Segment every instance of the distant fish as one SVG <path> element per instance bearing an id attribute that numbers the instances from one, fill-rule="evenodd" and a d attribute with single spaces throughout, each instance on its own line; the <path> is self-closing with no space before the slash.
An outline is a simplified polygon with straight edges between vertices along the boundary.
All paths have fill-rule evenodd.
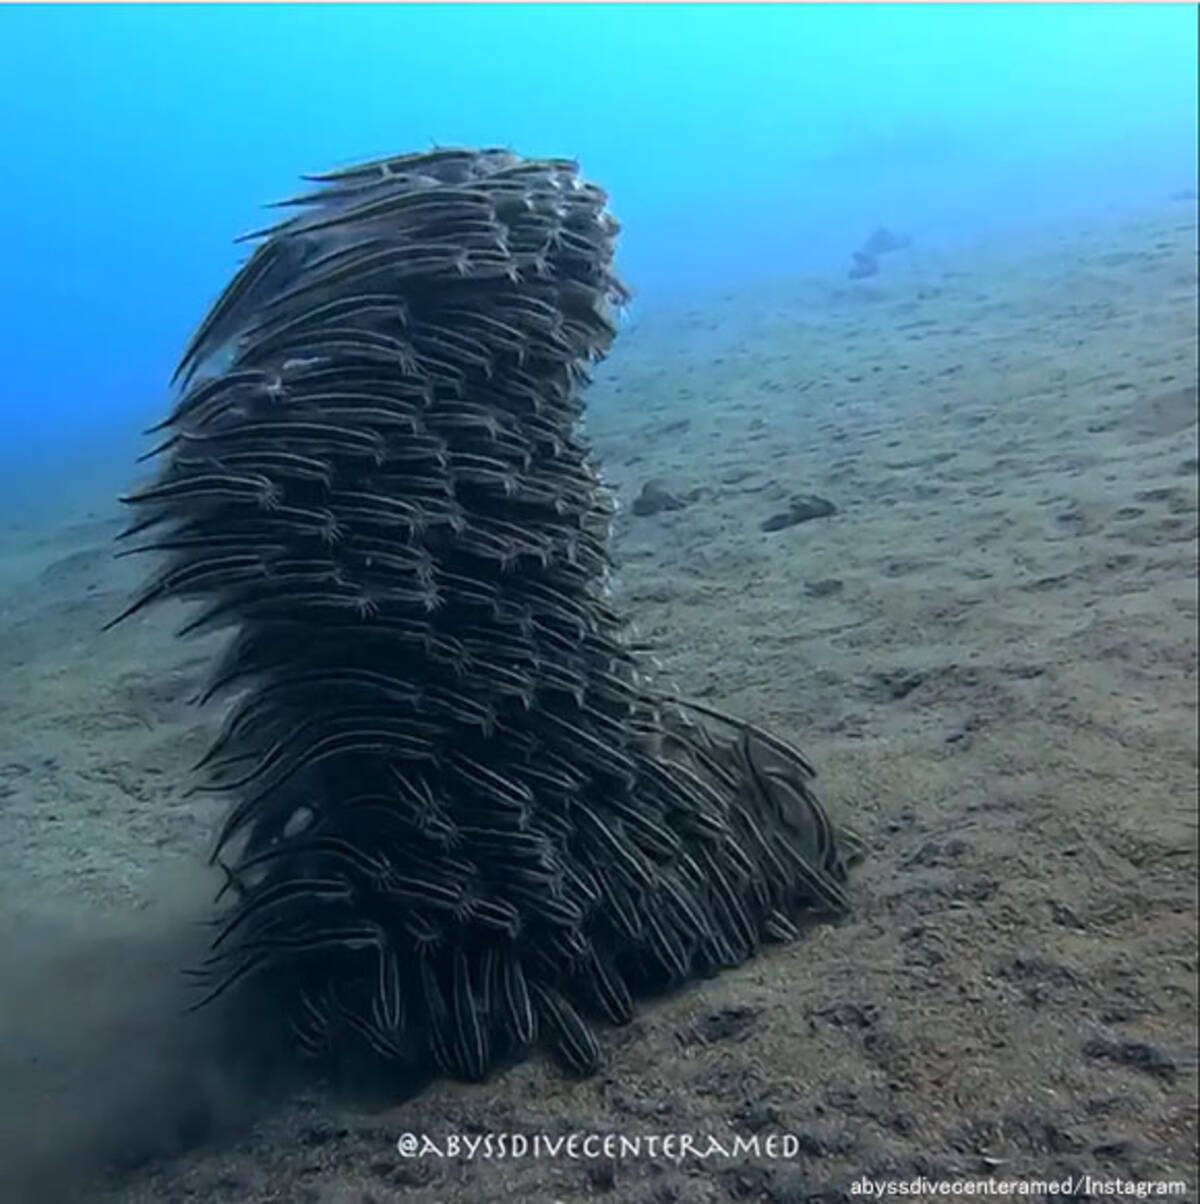
<path id="1" fill-rule="evenodd" d="M 850 279 L 861 279 L 876 275 L 879 270 L 878 257 L 885 253 L 905 248 L 910 245 L 910 237 L 903 235 L 897 235 L 881 225 L 874 230 L 857 251 L 853 252 L 853 264 L 848 273 Z"/>
<path id="2" fill-rule="evenodd" d="M 877 274 L 879 270 L 878 261 L 876 255 L 857 250 L 853 255 L 854 262 L 848 274 L 851 279 L 863 279 Z"/>

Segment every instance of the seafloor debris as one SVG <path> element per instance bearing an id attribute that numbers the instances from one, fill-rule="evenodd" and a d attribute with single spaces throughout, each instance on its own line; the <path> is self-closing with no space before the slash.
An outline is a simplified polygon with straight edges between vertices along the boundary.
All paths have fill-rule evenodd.
<path id="1" fill-rule="evenodd" d="M 761 529 L 766 532 L 773 532 L 785 529 L 814 519 L 831 516 L 837 513 L 837 507 L 827 499 L 814 495 L 797 495 L 791 498 L 787 509 L 771 516 L 761 523 Z"/>
<path id="2" fill-rule="evenodd" d="M 633 502 L 631 508 L 635 515 L 645 517 L 668 511 L 679 510 L 686 506 L 687 502 L 674 493 L 666 482 L 660 479 L 653 479 L 644 483 L 640 492 Z"/>

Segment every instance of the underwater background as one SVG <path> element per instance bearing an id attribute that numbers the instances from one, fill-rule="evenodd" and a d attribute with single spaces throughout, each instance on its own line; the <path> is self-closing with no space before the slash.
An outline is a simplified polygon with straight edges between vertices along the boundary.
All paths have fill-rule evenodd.
<path id="1" fill-rule="evenodd" d="M 1197 852 L 1197 11 L 1194 5 L 0 5 L 0 215 L 5 238 L 0 304 L 0 1203 L 472 1204 L 499 1199 L 640 1204 L 846 1200 L 858 1182 L 980 1178 L 1179 1182 L 1195 1196 Z M 821 800 L 866 843 L 846 920 L 641 1009 L 633 1026 L 601 1032 L 606 1071 L 576 1083 L 535 1058 L 477 1089 L 439 1082 L 418 1099 L 365 1114 L 322 1085 L 277 1083 L 210 1023 L 180 1021 L 215 884 L 205 865 L 224 804 L 188 789 L 223 712 L 193 705 L 221 642 L 175 638 L 184 614 L 169 607 L 101 632 L 143 582 L 146 565 L 112 557 L 124 493 L 148 472 L 142 430 L 170 410 L 169 379 L 186 341 L 247 252 L 233 238 L 270 223 L 304 173 L 437 145 L 508 146 L 522 155 L 576 157 L 621 222 L 616 267 L 633 292 L 611 352 L 586 392 L 586 434 L 615 498 L 613 600 L 685 695 L 770 727 L 812 757 Z M 400 1160 L 397 1135 L 514 1132 L 793 1136 L 791 1155 L 672 1161 Z"/>
<path id="2" fill-rule="evenodd" d="M 290 195 L 299 173 L 435 144 L 511 146 L 523 154 L 572 156 L 609 191 L 623 227 L 618 264 L 646 309 L 723 288 L 840 269 L 862 238 L 881 222 L 933 247 L 991 230 L 1020 233 L 1045 218 L 1095 215 L 1184 187 L 1196 172 L 1196 21 L 1190 5 L 887 6 L 757 5 L 215 5 L 102 5 L 0 7 L 0 152 L 9 167 L 0 213 L 8 243 L 3 301 L 5 473 L 108 440 L 115 463 L 129 450 L 128 431 L 161 408 L 173 358 L 240 256 L 231 238 L 262 224 L 260 205 Z"/>

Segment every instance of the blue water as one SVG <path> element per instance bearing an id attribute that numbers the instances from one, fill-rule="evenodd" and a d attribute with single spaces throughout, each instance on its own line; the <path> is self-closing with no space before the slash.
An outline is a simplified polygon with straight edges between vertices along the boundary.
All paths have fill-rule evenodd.
<path id="1" fill-rule="evenodd" d="M 164 408 L 166 380 L 184 340 L 240 258 L 231 237 L 262 223 L 257 205 L 293 191 L 298 173 L 437 143 L 509 145 L 523 153 L 578 156 L 587 175 L 606 186 L 625 229 L 619 262 L 645 309 L 789 274 L 844 273 L 851 250 L 881 221 L 927 243 L 1155 201 L 1196 181 L 1196 10 L 1191 6 L 377 6 L 112 6 L 0 8 L 0 227 L 4 234 L 0 475 L 52 452 L 64 466 L 123 456 L 137 425 Z"/>

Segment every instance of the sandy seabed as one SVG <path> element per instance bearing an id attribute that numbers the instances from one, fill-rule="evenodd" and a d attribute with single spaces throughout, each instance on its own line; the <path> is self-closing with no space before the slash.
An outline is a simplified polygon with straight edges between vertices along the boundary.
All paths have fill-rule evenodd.
<path id="1" fill-rule="evenodd" d="M 405 1103 L 367 1107 L 318 1084 L 256 1092 L 270 1066 L 228 1043 L 216 1020 L 185 1022 L 178 966 L 194 958 L 212 882 L 203 867 L 221 804 L 186 794 L 188 772 L 220 718 L 188 706 L 218 643 L 174 640 L 181 612 L 165 610 L 101 636 L 146 566 L 111 558 L 118 508 L 98 497 L 91 515 L 49 528 L 9 521 L 0 544 L 0 1204 L 203 1202 L 342 1204 L 595 1201 L 629 1204 L 843 1201 L 860 1181 L 1075 1179 L 1073 1199 L 1099 1198 L 1103 1182 L 1180 1179 L 1197 1199 L 1197 233 L 1194 201 L 951 253 L 898 254 L 870 281 L 787 281 L 628 329 L 590 394 L 589 435 L 624 506 L 617 527 L 617 595 L 682 691 L 778 729 L 815 759 L 826 804 L 865 836 L 870 854 L 853 879 L 854 915 L 716 979 L 644 1006 L 632 1027 L 606 1033 L 607 1071 L 578 1083 L 534 1059 L 477 1088 L 441 1083 Z M 399 1157 L 400 1134 L 680 1135 L 727 1146 L 730 1157 Z M 790 526 L 770 521 L 808 494 L 832 501 L 837 513 Z M 682 505 L 640 517 L 630 503 L 651 479 Z"/>

